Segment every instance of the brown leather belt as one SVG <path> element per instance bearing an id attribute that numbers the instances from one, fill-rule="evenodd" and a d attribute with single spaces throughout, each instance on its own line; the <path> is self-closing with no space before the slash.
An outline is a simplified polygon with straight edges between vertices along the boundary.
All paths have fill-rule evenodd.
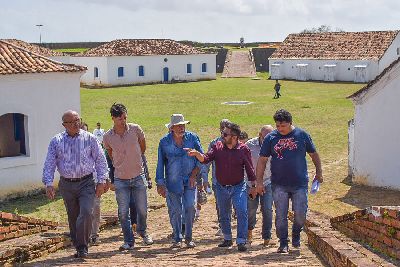
<path id="1" fill-rule="evenodd" d="M 89 174 L 79 178 L 68 178 L 61 176 L 61 177 L 64 181 L 71 182 L 80 182 L 89 178 L 93 178 L 93 173 L 91 173 Z"/>

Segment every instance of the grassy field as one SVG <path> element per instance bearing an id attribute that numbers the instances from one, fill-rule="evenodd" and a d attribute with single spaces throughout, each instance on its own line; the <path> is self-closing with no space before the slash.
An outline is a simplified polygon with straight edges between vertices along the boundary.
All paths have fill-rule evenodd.
<path id="1" fill-rule="evenodd" d="M 251 137 L 256 136 L 261 125 L 266 124 L 273 124 L 272 116 L 277 109 L 284 108 L 292 113 L 295 125 L 308 131 L 315 142 L 323 163 L 325 182 L 318 194 L 310 196 L 310 208 L 332 216 L 345 213 L 372 204 L 380 204 L 382 199 L 379 190 L 357 186 L 346 183 L 347 169 L 347 121 L 353 117 L 353 105 L 346 97 L 360 88 L 362 84 L 281 81 L 281 99 L 273 99 L 274 92 L 273 87 L 275 81 L 267 80 L 268 73 L 259 73 L 260 81 L 245 78 L 229 79 L 218 78 L 217 80 L 200 82 L 124 87 L 108 89 L 81 89 L 82 117 L 92 131 L 98 120 L 106 130 L 112 125 L 108 109 L 115 102 L 125 103 L 129 112 L 128 121 L 140 124 L 145 132 L 147 139 L 147 154 L 151 176 L 154 178 L 157 155 L 157 148 L 160 138 L 168 131 L 163 124 L 168 123 L 171 113 L 182 113 L 191 123 L 186 129 L 196 132 L 200 137 L 204 148 L 207 148 L 209 141 L 218 135 L 218 123 L 223 118 L 227 118 L 241 125 L 242 129 L 248 132 Z M 0 209 L 38 217 L 64 221 L 66 217 L 61 199 L 51 202 L 47 201 L 43 196 L 38 196 L 28 201 L 20 200 L 0 205 Z M 114 193 L 110 192 L 105 195 L 102 205 L 104 211 L 115 211 Z M 221 104 L 221 102 L 243 100 L 254 102 L 246 106 L 230 106 Z M 164 201 L 152 189 L 149 201 L 153 205 Z M 310 165 L 310 175 L 314 173 L 314 167 Z M 375 199 L 380 203 L 375 203 L 373 194 L 377 194 Z M 398 198 L 396 192 L 386 194 L 392 194 Z"/>
<path id="2" fill-rule="evenodd" d="M 55 49 L 55 51 L 60 52 L 64 52 L 62 53 L 66 52 L 66 53 L 70 52 L 79 53 L 87 51 L 90 48 L 65 48 L 61 49 Z"/>

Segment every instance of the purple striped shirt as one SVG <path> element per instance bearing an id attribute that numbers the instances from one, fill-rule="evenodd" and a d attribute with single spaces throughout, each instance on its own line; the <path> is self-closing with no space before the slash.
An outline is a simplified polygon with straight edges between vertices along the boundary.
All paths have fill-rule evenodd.
<path id="1" fill-rule="evenodd" d="M 95 136 L 87 131 L 82 130 L 74 137 L 69 136 L 65 131 L 53 137 L 49 144 L 47 156 L 44 164 L 42 181 L 47 186 L 53 185 L 54 175 L 55 169 L 57 169 L 61 176 L 68 178 L 79 178 L 94 172 L 96 172 L 96 177 L 97 183 L 104 183 L 108 171 L 107 162 L 103 151 Z"/>

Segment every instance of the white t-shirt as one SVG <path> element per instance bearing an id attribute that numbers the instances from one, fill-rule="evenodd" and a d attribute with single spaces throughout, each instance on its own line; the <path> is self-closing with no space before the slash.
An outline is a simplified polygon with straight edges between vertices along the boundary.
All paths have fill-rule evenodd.
<path id="1" fill-rule="evenodd" d="M 103 142 L 103 136 L 105 133 L 104 129 L 96 129 L 98 128 L 94 129 L 93 133 L 96 137 L 100 144 Z"/>

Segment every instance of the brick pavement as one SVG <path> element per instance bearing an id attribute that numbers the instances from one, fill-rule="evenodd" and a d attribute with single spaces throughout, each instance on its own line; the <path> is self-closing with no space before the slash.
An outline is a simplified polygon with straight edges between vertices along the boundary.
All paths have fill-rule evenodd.
<path id="1" fill-rule="evenodd" d="M 221 77 L 225 78 L 244 77 L 256 77 L 256 71 L 254 63 L 250 57 L 250 51 L 230 51 L 227 56 L 227 60 Z"/>

